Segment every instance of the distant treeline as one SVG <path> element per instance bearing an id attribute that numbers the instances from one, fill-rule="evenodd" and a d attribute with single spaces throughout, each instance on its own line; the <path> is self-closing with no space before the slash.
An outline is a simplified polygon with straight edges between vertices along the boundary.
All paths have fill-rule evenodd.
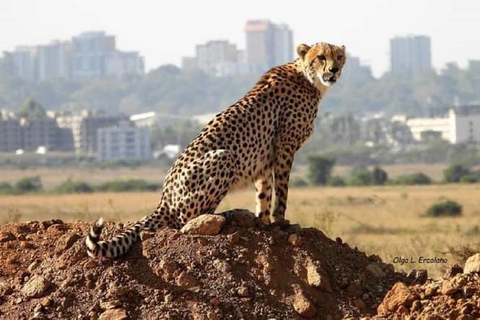
<path id="1" fill-rule="evenodd" d="M 37 177 L 27 177 L 20 180 L 13 185 L 5 182 L 0 182 L 0 194 L 5 195 L 17 195 L 37 193 L 69 194 L 80 193 L 107 192 L 131 192 L 152 191 L 156 191 L 162 188 L 162 184 L 160 183 L 149 182 L 141 179 L 115 180 L 109 181 L 98 185 L 94 185 L 81 181 L 75 181 L 68 179 L 63 183 L 52 190 L 46 191 L 43 187 L 40 177 L 36 176 Z"/>
<path id="2" fill-rule="evenodd" d="M 375 185 L 379 186 L 384 185 L 427 185 L 435 182 L 427 175 L 421 172 L 403 175 L 393 178 L 389 178 L 388 173 L 379 166 L 372 167 L 374 168 L 369 170 L 366 166 L 362 166 L 353 167 L 349 177 L 336 176 L 332 175 L 333 169 L 336 163 L 335 157 L 322 155 L 313 155 L 308 157 L 308 169 L 307 180 L 297 177 L 290 182 L 294 186 L 306 186 L 311 185 L 316 186 L 320 185 L 337 186 L 364 186 Z M 444 169 L 444 177 L 441 183 L 480 183 L 480 170 L 472 170 L 467 166 L 459 164 L 453 164 Z"/>
<path id="3" fill-rule="evenodd" d="M 73 109 L 79 108 L 102 109 L 111 114 L 122 112 L 128 114 L 153 110 L 162 113 L 190 115 L 216 112 L 227 107 L 241 97 L 255 84 L 260 75 L 241 75 L 225 78 L 211 76 L 199 70 L 186 71 L 171 65 L 162 66 L 142 76 L 132 75 L 119 79 L 109 78 L 87 81 L 69 81 L 62 79 L 54 79 L 38 83 L 29 82 L 14 75 L 8 62 L 4 59 L 0 59 L 0 107 L 16 111 L 28 97 L 33 98 L 48 109 Z M 404 76 L 387 73 L 378 79 L 364 71 L 346 73 L 339 83 L 325 96 L 320 112 L 338 113 L 348 111 L 358 113 L 383 111 L 388 114 L 426 115 L 431 107 L 449 107 L 456 103 L 467 104 L 480 101 L 480 63 L 471 62 L 466 69 L 461 69 L 455 64 L 449 64 L 439 73 L 429 71 L 412 76 Z"/>

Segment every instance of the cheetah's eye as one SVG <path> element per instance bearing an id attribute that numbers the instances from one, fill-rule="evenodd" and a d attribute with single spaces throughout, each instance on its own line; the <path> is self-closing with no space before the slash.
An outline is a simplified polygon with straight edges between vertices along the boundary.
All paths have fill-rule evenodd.
<path id="1" fill-rule="evenodd" d="M 320 61 L 325 61 L 326 59 L 327 58 L 323 55 L 321 55 L 319 56 L 318 57 Z"/>
<path id="2" fill-rule="evenodd" d="M 342 60 L 343 56 L 342 55 L 338 55 L 337 58 L 338 61 Z"/>

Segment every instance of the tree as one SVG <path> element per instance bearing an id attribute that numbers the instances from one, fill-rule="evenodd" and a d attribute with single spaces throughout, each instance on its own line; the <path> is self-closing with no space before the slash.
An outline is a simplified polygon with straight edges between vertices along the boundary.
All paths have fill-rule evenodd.
<path id="1" fill-rule="evenodd" d="M 28 98 L 23 105 L 22 105 L 18 114 L 21 118 L 22 117 L 30 119 L 34 119 L 45 118 L 46 116 L 46 112 L 44 108 L 37 102 L 31 98 Z"/>
<path id="2" fill-rule="evenodd" d="M 313 155 L 308 157 L 308 177 L 312 185 L 326 185 L 331 175 L 332 170 L 336 162 L 334 158 L 326 156 L 318 155 Z"/>
<path id="3" fill-rule="evenodd" d="M 383 185 L 387 182 L 388 178 L 388 175 L 386 171 L 381 168 L 377 166 L 373 169 L 373 170 L 371 174 L 372 176 L 372 184 L 375 185 Z"/>
<path id="4" fill-rule="evenodd" d="M 466 176 L 470 174 L 470 169 L 460 164 L 453 164 L 444 170 L 444 181 L 452 183 L 456 183 L 461 181 L 462 177 Z"/>

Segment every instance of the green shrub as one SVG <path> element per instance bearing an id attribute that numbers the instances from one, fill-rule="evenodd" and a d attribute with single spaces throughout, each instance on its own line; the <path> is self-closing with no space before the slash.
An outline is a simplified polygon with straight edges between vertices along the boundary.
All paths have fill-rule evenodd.
<path id="1" fill-rule="evenodd" d="M 333 168 L 335 164 L 335 159 L 331 157 L 318 155 L 308 156 L 308 176 L 309 180 L 312 185 L 326 185 L 330 177 Z"/>
<path id="2" fill-rule="evenodd" d="M 42 184 L 40 179 L 41 178 L 37 176 L 35 177 L 27 177 L 20 180 L 15 184 L 15 191 L 21 194 L 26 193 L 38 192 L 42 191 Z"/>
<path id="3" fill-rule="evenodd" d="M 291 179 L 290 184 L 291 186 L 296 187 L 303 187 L 308 185 L 308 183 L 303 179 L 299 177 L 298 177 Z"/>
<path id="4" fill-rule="evenodd" d="M 457 183 L 461 181 L 462 177 L 466 176 L 470 174 L 470 172 L 469 168 L 459 164 L 453 164 L 455 165 L 451 165 L 446 169 L 444 171 L 444 179 L 446 182 L 453 183 Z"/>
<path id="5" fill-rule="evenodd" d="M 372 184 L 375 185 L 383 185 L 387 182 L 388 178 L 388 176 L 387 172 L 380 167 L 378 166 L 376 166 L 373 170 L 371 174 L 372 178 Z"/>
<path id="6" fill-rule="evenodd" d="M 364 186 L 371 185 L 373 180 L 372 175 L 372 173 L 368 171 L 360 171 L 353 174 L 348 181 L 348 184 L 354 186 Z"/>
<path id="7" fill-rule="evenodd" d="M 330 177 L 327 183 L 327 185 L 332 186 L 345 186 L 346 184 L 345 179 L 339 176 L 333 176 L 331 177 Z"/>
<path id="8" fill-rule="evenodd" d="M 462 205 L 452 200 L 447 200 L 431 205 L 427 211 L 427 215 L 435 217 L 442 216 L 456 216 L 461 215 L 462 211 Z"/>
<path id="9" fill-rule="evenodd" d="M 13 194 L 15 190 L 14 189 L 11 184 L 10 184 L 6 182 L 0 182 L 0 194 L 5 195 Z"/>
<path id="10" fill-rule="evenodd" d="M 136 179 L 130 179 L 128 180 L 115 180 L 104 183 L 98 186 L 97 190 L 101 191 L 112 192 L 118 192 L 139 191 L 155 191 L 161 188 L 162 186 L 161 184 L 157 183 L 148 182 L 144 180 Z"/>
<path id="11" fill-rule="evenodd" d="M 403 175 L 398 177 L 392 181 L 393 184 L 402 185 L 427 185 L 432 183 L 432 179 L 430 177 L 423 173 L 413 173 L 415 174 L 411 174 Z"/>
<path id="12" fill-rule="evenodd" d="M 82 181 L 73 181 L 69 179 L 54 189 L 53 192 L 62 194 L 81 193 L 91 193 L 94 191 L 94 187 L 87 183 Z"/>

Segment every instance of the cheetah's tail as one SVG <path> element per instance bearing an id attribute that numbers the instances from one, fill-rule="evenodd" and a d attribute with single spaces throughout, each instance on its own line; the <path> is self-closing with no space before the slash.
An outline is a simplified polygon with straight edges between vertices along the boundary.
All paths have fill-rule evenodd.
<path id="1" fill-rule="evenodd" d="M 102 230 L 104 226 L 104 221 L 101 217 L 91 228 L 89 233 L 86 238 L 87 253 L 91 258 L 106 257 L 117 257 L 122 255 L 128 251 L 132 245 L 140 239 L 140 232 L 144 229 L 145 223 L 148 219 L 143 219 L 137 222 L 131 227 L 121 234 L 109 240 L 99 241 Z"/>

